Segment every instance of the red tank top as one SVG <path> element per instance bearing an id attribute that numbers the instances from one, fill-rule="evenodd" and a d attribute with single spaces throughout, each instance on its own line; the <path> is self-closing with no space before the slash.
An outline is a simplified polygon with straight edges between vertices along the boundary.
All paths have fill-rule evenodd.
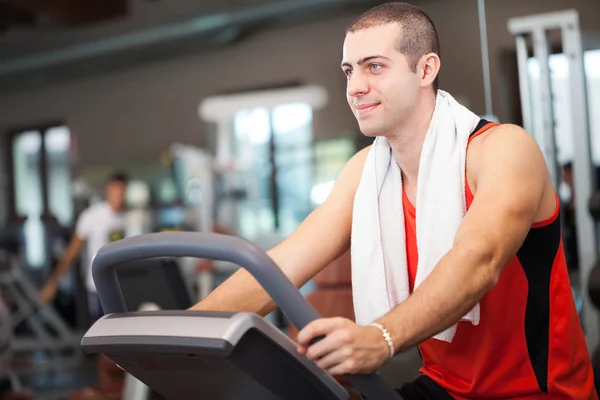
<path id="1" fill-rule="evenodd" d="M 451 343 L 430 339 L 418 346 L 423 362 L 421 372 L 435 381 L 456 399 L 477 399 L 502 398 L 536 400 L 541 399 L 599 399 L 595 391 L 592 367 L 583 333 L 574 303 L 562 244 L 558 198 L 554 216 L 532 226 L 521 248 L 505 267 L 496 286 L 485 295 L 480 302 L 481 319 L 478 327 L 463 321 L 459 323 L 455 337 Z M 412 292 L 417 269 L 418 257 L 416 238 L 416 211 L 403 192 L 409 284 Z M 487 123 L 472 134 L 470 140 L 497 124 Z M 467 209 L 474 198 L 467 184 L 466 193 Z"/>

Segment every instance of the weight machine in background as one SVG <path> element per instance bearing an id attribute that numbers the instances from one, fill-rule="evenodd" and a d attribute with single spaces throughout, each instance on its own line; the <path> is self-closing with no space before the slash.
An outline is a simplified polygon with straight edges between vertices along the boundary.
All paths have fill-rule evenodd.
<path id="1" fill-rule="evenodd" d="M 235 208 L 230 205 L 235 195 L 253 198 L 255 192 L 253 176 L 238 164 L 235 169 L 233 164 L 226 168 L 215 165 L 213 156 L 209 151 L 192 146 L 176 143 L 170 147 L 169 152 L 172 161 L 173 173 L 179 195 L 182 203 L 180 207 L 185 214 L 184 221 L 185 229 L 197 232 L 219 232 L 223 221 L 218 218 L 220 209 L 226 207 L 231 215 L 227 219 L 235 220 Z M 226 263 L 190 258 L 181 258 L 180 263 L 187 282 L 192 283 L 190 287 L 196 295 L 196 300 L 200 300 L 210 293 L 215 287 L 216 275 L 229 275 L 234 272 L 237 267 Z"/>
<path id="2" fill-rule="evenodd" d="M 73 331 L 64 320 L 51 305 L 45 305 L 40 301 L 38 288 L 27 275 L 20 258 L 23 252 L 21 243 L 19 239 L 19 233 L 22 229 L 23 225 L 17 222 L 0 232 L 0 292 L 5 303 L 11 314 L 10 319 L 14 333 L 10 346 L 10 352 L 13 357 L 12 364 L 12 371 L 15 375 L 32 377 L 42 372 L 55 372 L 75 367 L 81 364 L 83 356 L 80 346 L 82 333 Z"/>
<path id="3" fill-rule="evenodd" d="M 515 38 L 516 42 L 523 121 L 523 127 L 534 136 L 542 151 L 548 166 L 555 189 L 559 191 L 560 179 L 559 159 L 565 157 L 560 151 L 569 153 L 573 167 L 575 212 L 579 266 L 579 285 L 583 299 L 582 322 L 590 352 L 594 351 L 599 343 L 600 324 L 598 312 L 593 309 L 587 289 L 590 272 L 597 259 L 598 249 L 595 224 L 588 210 L 588 202 L 597 185 L 592 158 L 592 140 L 589 133 L 596 133 L 591 124 L 588 108 L 588 85 L 584 63 L 585 50 L 600 49 L 600 43 L 594 41 L 594 36 L 582 35 L 578 13 L 574 10 L 513 18 L 508 21 L 508 30 Z M 559 31 L 567 71 L 567 85 L 556 85 L 555 72 L 550 69 L 552 53 L 549 37 L 550 31 Z M 557 142 L 557 128 L 560 128 L 562 143 Z M 530 46 L 533 50 L 533 57 L 530 56 Z M 532 74 L 532 66 L 536 73 L 535 78 Z"/>

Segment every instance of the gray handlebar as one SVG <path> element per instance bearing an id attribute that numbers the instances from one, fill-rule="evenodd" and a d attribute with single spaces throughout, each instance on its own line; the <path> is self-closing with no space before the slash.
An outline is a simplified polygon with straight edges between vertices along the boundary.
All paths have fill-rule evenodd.
<path id="1" fill-rule="evenodd" d="M 93 276 L 103 309 L 107 313 L 120 313 L 128 311 L 118 282 L 115 270 L 116 265 L 145 258 L 162 257 L 192 257 L 228 261 L 244 267 L 252 274 L 271 296 L 281 309 L 285 311 L 296 326 L 303 326 L 320 316 L 304 299 L 298 290 L 264 252 L 247 240 L 227 235 L 186 232 L 165 232 L 136 236 L 113 242 L 101 248 L 94 258 L 92 264 Z"/>
<path id="2" fill-rule="evenodd" d="M 120 240 L 102 247 L 92 260 L 92 274 L 103 310 L 107 313 L 123 313 L 128 312 L 117 277 L 116 270 L 117 265 L 147 258 L 162 257 L 193 257 L 232 262 L 244 268 L 253 275 L 276 303 L 299 330 L 303 329 L 307 324 L 320 316 L 267 254 L 251 242 L 237 237 L 212 233 L 184 232 L 167 232 L 141 235 Z M 352 375 L 347 378 L 369 399 L 400 399 L 399 395 L 386 384 L 378 374 L 369 375 Z"/>

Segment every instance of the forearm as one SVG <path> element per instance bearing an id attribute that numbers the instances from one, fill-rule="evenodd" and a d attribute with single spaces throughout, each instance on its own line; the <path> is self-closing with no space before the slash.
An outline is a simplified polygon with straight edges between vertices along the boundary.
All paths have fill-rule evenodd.
<path id="1" fill-rule="evenodd" d="M 69 253 L 64 256 L 54 268 L 50 277 L 50 280 L 57 282 L 61 279 L 63 275 L 67 273 L 70 269 L 72 265 L 75 258 L 75 255 Z"/>
<path id="2" fill-rule="evenodd" d="M 64 255 L 55 267 L 50 277 L 50 281 L 58 282 L 65 273 L 68 272 L 79 253 L 83 243 L 83 240 L 76 236 L 75 236 L 69 245 Z"/>
<path id="3" fill-rule="evenodd" d="M 276 308 L 275 304 L 267 293 L 251 274 L 241 268 L 222 284 L 197 304 L 189 309 L 194 310 L 227 311 L 234 312 L 251 312 L 264 316 L 268 314 Z"/>
<path id="4" fill-rule="evenodd" d="M 495 284 L 497 278 L 491 257 L 480 256 L 469 251 L 451 250 L 440 261 L 431 273 L 406 301 L 400 304 L 384 317 L 377 321 L 387 328 L 391 335 L 397 353 L 412 347 L 452 326 L 462 318 Z"/>
<path id="5" fill-rule="evenodd" d="M 64 259 L 62 259 L 55 267 L 50 277 L 50 280 L 55 281 L 59 281 L 66 272 L 70 269 L 70 264 L 71 266 L 70 260 Z"/>
<path id="6" fill-rule="evenodd" d="M 327 243 L 316 235 L 308 235 L 305 229 L 300 228 L 291 237 L 267 252 L 267 254 L 296 288 L 300 288 L 316 275 L 320 271 L 346 250 L 342 241 L 331 240 Z M 189 309 L 194 310 L 201 310 L 245 312 L 250 312 L 265 316 L 275 310 L 277 306 L 268 293 L 244 267 L 240 269 L 197 304 Z M 312 253 L 306 254 L 310 248 Z M 314 214 L 311 220 L 315 219 Z"/>

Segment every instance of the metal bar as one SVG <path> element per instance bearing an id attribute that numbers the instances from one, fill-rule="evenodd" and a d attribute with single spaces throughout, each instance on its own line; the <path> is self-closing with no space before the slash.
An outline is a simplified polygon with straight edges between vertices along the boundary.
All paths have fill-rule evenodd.
<path id="1" fill-rule="evenodd" d="M 270 134 L 269 141 L 269 162 L 271 167 L 271 171 L 269 183 L 271 203 L 271 208 L 273 213 L 274 223 L 274 229 L 279 232 L 280 224 L 280 197 L 279 188 L 277 183 L 278 179 L 278 165 L 276 161 L 277 144 L 275 143 L 276 137 L 274 117 L 274 112 L 272 108 L 269 111 Z"/>
<path id="2" fill-rule="evenodd" d="M 526 34 L 537 28 L 549 30 L 561 28 L 567 25 L 577 24 L 578 18 L 578 14 L 576 10 L 572 9 L 563 11 L 546 13 L 531 16 L 527 16 L 512 18 L 508 21 L 508 30 L 513 35 L 519 35 Z"/>
<path id="3" fill-rule="evenodd" d="M 531 108 L 532 102 L 527 64 L 528 56 L 527 42 L 525 36 L 520 35 L 516 37 L 517 59 L 518 63 L 519 83 L 521 102 L 523 124 L 523 128 L 528 132 L 533 135 L 534 133 L 532 117 L 532 110 Z"/>
<path id="4" fill-rule="evenodd" d="M 15 272 L 18 276 L 18 281 L 27 298 L 34 302 L 35 306 L 39 308 L 39 312 L 46 321 L 56 332 L 62 338 L 69 338 L 72 334 L 68 326 L 56 312 L 49 306 L 42 304 L 39 298 L 39 293 L 30 281 L 23 274 L 20 270 L 16 269 Z"/>
<path id="5" fill-rule="evenodd" d="M 150 388 L 141 381 L 134 376 L 128 373 L 126 373 L 124 381 L 124 385 L 122 393 L 122 400 L 146 400 L 150 399 Z M 140 306 L 138 311 L 156 311 L 160 310 L 160 307 L 154 303 L 145 303 Z"/>
<path id="6" fill-rule="evenodd" d="M 558 190 L 560 179 L 559 169 L 557 164 L 555 132 L 551 82 L 549 67 L 549 48 L 545 31 L 541 26 L 533 30 L 533 44 L 534 56 L 538 61 L 540 69 L 540 86 L 542 117 L 543 125 L 541 135 L 543 138 L 543 152 L 547 162 L 552 182 L 555 189 Z"/>
<path id="7" fill-rule="evenodd" d="M 571 120 L 574 148 L 573 166 L 575 211 L 579 261 L 579 278 L 584 298 L 583 307 L 583 324 L 590 351 L 594 351 L 599 344 L 600 322 L 598 312 L 594 309 L 587 289 L 589 275 L 597 258 L 597 248 L 595 224 L 588 210 L 588 202 L 597 185 L 591 157 L 590 131 L 582 40 L 578 20 L 571 24 L 567 25 L 562 31 L 563 50 L 569 61 L 569 78 L 571 113 Z"/>
<path id="8" fill-rule="evenodd" d="M 42 326 L 40 322 L 30 316 L 26 320 L 26 322 L 33 331 L 36 336 L 38 341 L 43 344 L 47 346 L 52 343 L 52 339 L 47 333 Z M 27 301 L 16 288 L 11 286 L 8 290 L 12 296 L 16 303 L 26 304 Z"/>
<path id="9" fill-rule="evenodd" d="M 485 10 L 485 0 L 478 0 L 479 22 L 482 59 L 482 65 L 484 80 L 484 89 L 485 99 L 486 115 L 491 116 L 493 115 L 491 82 L 488 50 L 487 31 L 487 26 Z"/>
<path id="10" fill-rule="evenodd" d="M 51 246 L 48 239 L 48 227 L 43 219 L 43 215 L 50 212 L 49 208 L 48 171 L 48 157 L 46 140 L 48 128 L 37 131 L 40 138 L 40 143 L 38 163 L 37 168 L 39 172 L 42 197 L 42 220 L 44 228 L 44 239 L 47 258 L 51 253 Z M 49 264 L 48 267 L 52 267 Z"/>

